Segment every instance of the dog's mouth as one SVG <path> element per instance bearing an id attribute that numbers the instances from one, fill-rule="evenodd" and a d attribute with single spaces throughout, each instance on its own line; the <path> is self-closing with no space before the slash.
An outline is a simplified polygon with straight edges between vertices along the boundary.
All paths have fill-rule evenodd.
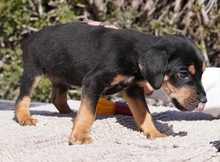
<path id="1" fill-rule="evenodd" d="M 194 110 L 201 112 L 199 111 L 203 111 L 205 107 L 205 103 L 200 102 L 198 105 L 198 107 Z"/>
<path id="2" fill-rule="evenodd" d="M 193 108 L 188 108 L 184 106 L 180 103 L 176 100 L 178 99 L 173 98 L 172 101 L 172 102 L 177 109 L 184 112 L 187 111 L 193 111 L 194 110 L 199 112 L 204 110 L 205 106 L 205 103 L 200 103 L 202 102 L 198 103 L 197 108 L 196 106 Z"/>

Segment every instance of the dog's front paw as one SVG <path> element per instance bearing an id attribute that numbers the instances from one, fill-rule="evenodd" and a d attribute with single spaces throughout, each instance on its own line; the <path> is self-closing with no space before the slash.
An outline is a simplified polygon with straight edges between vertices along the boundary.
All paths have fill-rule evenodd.
<path id="1" fill-rule="evenodd" d="M 22 126 L 32 126 L 30 125 L 36 126 L 36 125 L 38 121 L 38 120 L 31 117 L 27 117 L 29 118 L 21 118 L 23 119 L 19 120 L 19 124 Z"/>
<path id="2" fill-rule="evenodd" d="M 75 145 L 79 144 L 77 145 L 84 144 L 89 144 L 93 142 L 92 138 L 90 137 L 88 133 L 78 133 L 80 132 L 76 133 L 77 132 L 73 131 L 69 139 L 69 145 Z"/>
<path id="3" fill-rule="evenodd" d="M 143 133 L 148 137 L 146 138 L 148 138 L 152 140 L 156 138 L 164 138 L 168 136 L 167 134 L 159 132 L 158 130 L 152 130 L 148 132 Z"/>

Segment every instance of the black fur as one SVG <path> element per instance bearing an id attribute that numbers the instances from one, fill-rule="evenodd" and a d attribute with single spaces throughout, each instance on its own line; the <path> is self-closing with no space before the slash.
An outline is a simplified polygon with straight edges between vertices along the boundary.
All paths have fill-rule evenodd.
<path id="1" fill-rule="evenodd" d="M 21 82 L 21 90 L 18 101 L 25 95 L 30 95 L 35 76 L 45 74 L 52 81 L 53 85 L 57 84 L 83 86 L 83 94 L 82 98 L 90 98 L 93 111 L 94 113 L 100 96 L 118 92 L 124 89 L 129 89 L 132 98 L 136 98 L 131 91 L 136 88 L 130 88 L 138 86 L 141 81 L 147 80 L 154 89 L 159 89 L 162 85 L 165 74 L 169 77 L 169 82 L 175 87 L 180 88 L 186 86 L 192 86 L 196 88 L 198 95 L 198 102 L 200 102 L 205 95 L 201 82 L 202 69 L 203 63 L 203 58 L 195 44 L 185 37 L 180 35 L 173 35 L 165 37 L 158 37 L 129 30 L 117 30 L 96 26 L 92 26 L 81 23 L 73 23 L 50 27 L 46 27 L 30 36 L 25 42 L 22 47 L 23 52 L 24 70 L 23 76 Z M 187 80 L 178 78 L 178 73 L 182 70 L 187 70 L 191 64 L 195 65 L 196 70 L 196 74 L 192 76 Z M 115 85 L 110 85 L 118 75 L 128 76 L 134 78 L 129 82 L 121 82 Z"/>

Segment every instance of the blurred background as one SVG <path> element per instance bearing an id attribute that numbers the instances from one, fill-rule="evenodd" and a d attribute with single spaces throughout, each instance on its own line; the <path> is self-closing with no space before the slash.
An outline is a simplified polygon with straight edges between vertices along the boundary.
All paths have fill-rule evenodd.
<path id="1" fill-rule="evenodd" d="M 22 52 L 20 48 L 23 41 L 32 33 L 37 31 L 46 26 L 72 22 L 76 22 L 88 19 L 105 22 L 116 25 L 117 27 L 125 29 L 126 28 L 156 35 L 168 35 L 177 33 L 182 34 L 193 40 L 198 46 L 205 58 L 206 64 L 208 66 L 220 67 L 220 0 L 165 0 L 161 1 L 157 0 L 1 0 L 0 3 L 0 99 L 14 100 L 18 96 L 19 90 L 19 82 L 22 72 Z M 45 77 L 36 90 L 33 97 L 33 101 L 49 102 L 51 91 L 51 84 Z M 70 87 L 69 96 L 73 99 L 80 99 L 80 88 L 74 87 Z"/>

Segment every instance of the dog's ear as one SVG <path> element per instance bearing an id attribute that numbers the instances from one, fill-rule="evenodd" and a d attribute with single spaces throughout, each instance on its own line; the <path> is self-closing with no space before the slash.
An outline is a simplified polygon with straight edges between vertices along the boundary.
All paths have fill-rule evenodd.
<path id="1" fill-rule="evenodd" d="M 140 70 L 145 79 L 147 80 L 154 89 L 159 89 L 162 85 L 165 74 L 167 64 L 168 60 L 168 56 L 166 51 L 155 46 L 150 48 L 149 48 L 146 53 L 142 54 L 142 55 L 139 60 L 139 64 Z"/>

